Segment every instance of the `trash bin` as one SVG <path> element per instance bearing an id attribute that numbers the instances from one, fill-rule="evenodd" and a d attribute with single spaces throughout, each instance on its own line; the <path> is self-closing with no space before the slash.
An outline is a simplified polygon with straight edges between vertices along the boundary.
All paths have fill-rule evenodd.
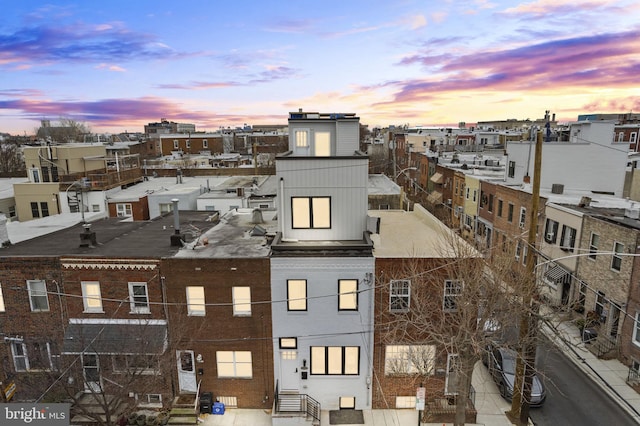
<path id="1" fill-rule="evenodd" d="M 593 340 L 597 338 L 598 334 L 596 329 L 592 328 L 586 328 L 583 330 L 582 337 L 582 341 L 586 343 L 590 343 Z"/>
<path id="2" fill-rule="evenodd" d="M 204 392 L 200 394 L 199 403 L 200 407 L 199 411 L 201 414 L 204 413 L 211 413 L 213 401 L 213 394 L 210 392 Z"/>
<path id="3" fill-rule="evenodd" d="M 213 407 L 212 414 L 219 415 L 220 415 L 224 414 L 225 410 L 225 406 L 224 403 L 219 402 L 215 402 L 214 404 L 213 402 Z"/>

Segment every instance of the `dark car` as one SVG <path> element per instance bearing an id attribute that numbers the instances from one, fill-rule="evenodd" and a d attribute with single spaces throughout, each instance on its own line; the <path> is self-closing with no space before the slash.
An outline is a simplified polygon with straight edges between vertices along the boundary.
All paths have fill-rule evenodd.
<path id="1" fill-rule="evenodd" d="M 502 397 L 509 401 L 512 399 L 514 390 L 516 359 L 517 353 L 510 349 L 498 347 L 490 346 L 483 358 L 483 363 L 487 366 L 489 371 L 499 390 Z M 533 375 L 531 397 L 529 402 L 531 407 L 539 407 L 543 404 L 546 397 L 546 392 L 543 384 L 537 375 Z"/>

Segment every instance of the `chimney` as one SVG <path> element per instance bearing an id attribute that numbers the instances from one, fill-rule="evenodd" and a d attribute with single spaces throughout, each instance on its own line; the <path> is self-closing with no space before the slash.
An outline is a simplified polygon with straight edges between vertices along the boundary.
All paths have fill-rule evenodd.
<path id="1" fill-rule="evenodd" d="M 180 233 L 180 223 L 178 205 L 179 199 L 175 198 L 171 200 L 173 205 L 174 225 L 174 233 L 171 237 L 171 246 L 178 246 L 178 247 L 182 246 L 182 242 L 185 236 Z"/>
<path id="2" fill-rule="evenodd" d="M 97 242 L 96 235 L 95 231 L 91 231 L 91 224 L 85 223 L 83 225 L 84 231 L 80 235 L 80 243 L 79 247 L 85 247 L 94 248 L 97 246 Z"/>

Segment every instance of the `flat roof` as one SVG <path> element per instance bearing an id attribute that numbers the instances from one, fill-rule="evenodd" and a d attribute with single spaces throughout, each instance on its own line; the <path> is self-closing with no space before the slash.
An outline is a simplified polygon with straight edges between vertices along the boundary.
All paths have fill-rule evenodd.
<path id="1" fill-rule="evenodd" d="M 101 219 L 91 222 L 90 230 L 96 234 L 97 244 L 93 247 L 80 247 L 81 239 L 79 235 L 85 231 L 81 222 L 75 224 L 48 234 L 26 240 L 0 249 L 0 257 L 29 256 L 74 256 L 112 258 L 126 257 L 131 258 L 157 258 L 174 255 L 180 249 L 171 245 L 171 236 L 175 234 L 173 213 L 148 221 L 124 221 L 118 218 L 111 218 Z M 179 211 L 180 232 L 187 234 L 187 239 L 193 239 L 198 229 L 202 233 L 215 225 L 211 220 L 211 212 L 201 211 Z"/>
<path id="2" fill-rule="evenodd" d="M 452 248 L 452 237 L 455 244 L 462 244 L 471 250 L 476 251 L 449 229 L 434 216 L 421 206 L 416 204 L 413 211 L 395 210 L 369 210 L 369 217 L 380 217 L 380 234 L 372 234 L 371 238 L 374 244 L 374 258 L 402 258 L 406 257 L 425 258 L 444 258 L 457 257 Z"/>

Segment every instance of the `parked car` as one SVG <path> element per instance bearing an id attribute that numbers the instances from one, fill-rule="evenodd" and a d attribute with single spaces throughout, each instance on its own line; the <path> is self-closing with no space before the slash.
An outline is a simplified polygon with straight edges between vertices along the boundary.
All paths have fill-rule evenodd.
<path id="1" fill-rule="evenodd" d="M 513 399 L 515 377 L 516 359 L 517 353 L 513 350 L 492 345 L 488 347 L 483 360 L 497 386 L 502 397 L 509 401 Z M 536 373 L 533 377 L 530 403 L 530 407 L 539 407 L 543 405 L 546 397 L 546 389 Z"/>

